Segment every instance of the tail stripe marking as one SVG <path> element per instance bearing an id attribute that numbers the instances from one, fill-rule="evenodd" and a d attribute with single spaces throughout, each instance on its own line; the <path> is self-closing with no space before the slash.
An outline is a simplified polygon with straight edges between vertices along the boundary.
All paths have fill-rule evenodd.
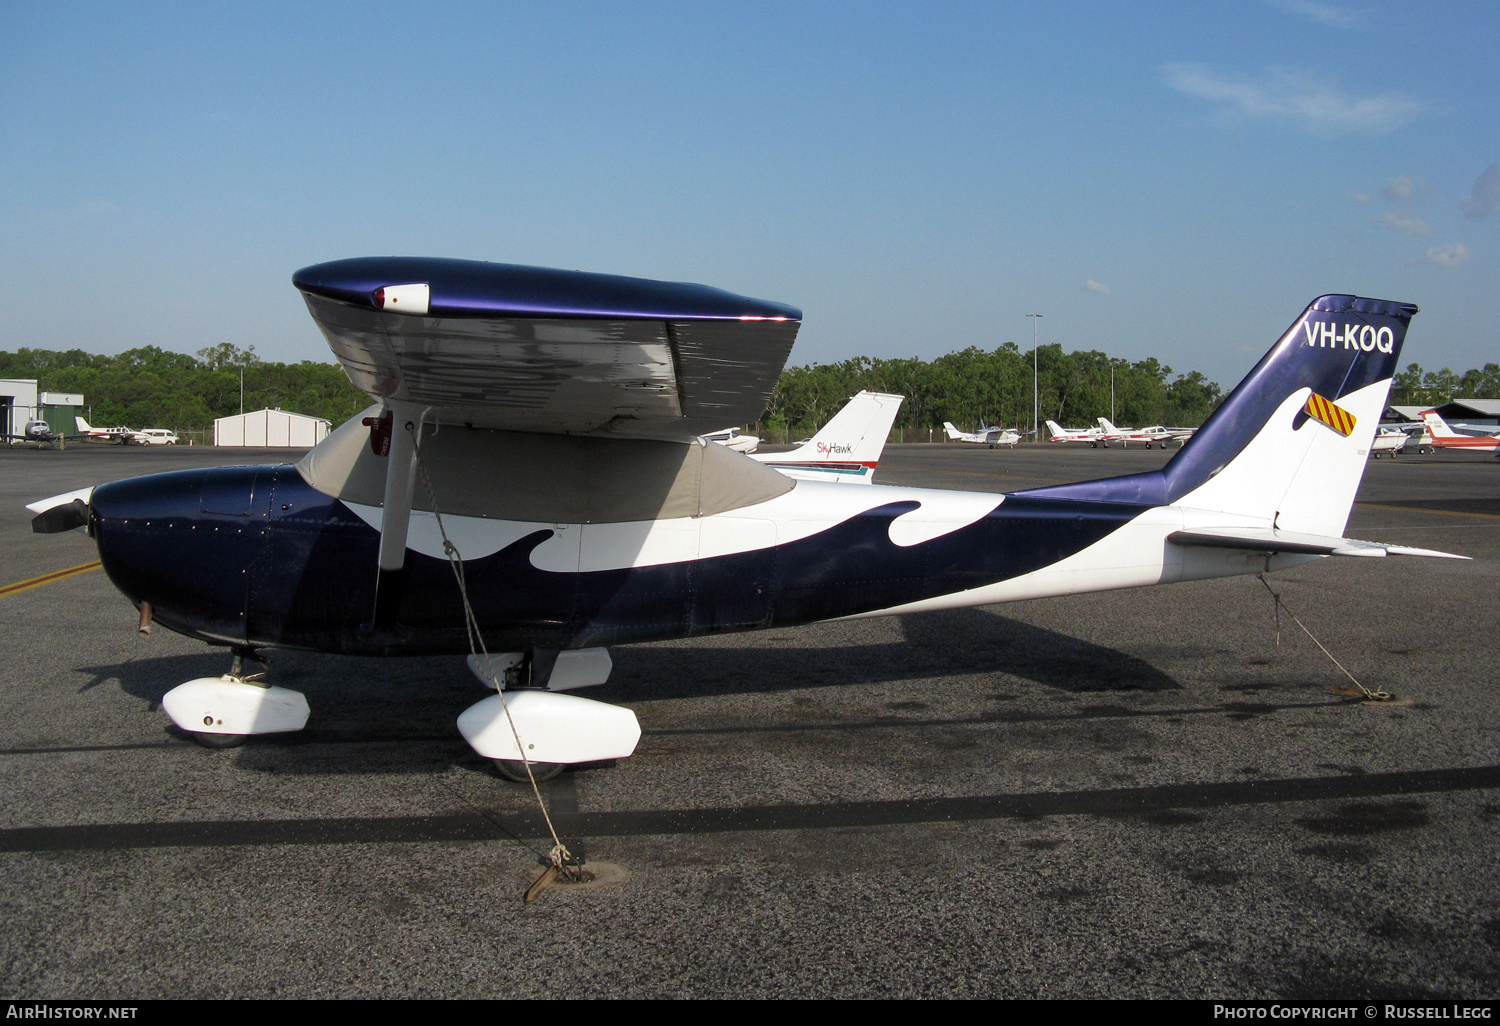
<path id="1" fill-rule="evenodd" d="M 1336 404 L 1316 393 L 1311 393 L 1304 408 L 1306 413 L 1346 437 L 1350 435 L 1354 429 L 1356 421 L 1355 416 Z"/>

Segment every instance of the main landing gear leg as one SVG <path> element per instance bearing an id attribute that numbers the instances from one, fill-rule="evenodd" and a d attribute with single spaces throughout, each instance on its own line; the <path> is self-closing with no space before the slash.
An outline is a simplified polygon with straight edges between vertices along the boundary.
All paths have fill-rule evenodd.
<path id="1" fill-rule="evenodd" d="M 234 659 L 230 671 L 222 676 L 198 678 L 178 686 L 163 696 L 162 707 L 177 727 L 202 746 L 215 749 L 236 747 L 255 734 L 293 732 L 304 728 L 311 711 L 303 693 L 263 683 L 264 672 L 244 675 L 244 661 L 248 659 L 264 667 L 266 662 L 249 647 L 238 647 L 233 650 Z"/>

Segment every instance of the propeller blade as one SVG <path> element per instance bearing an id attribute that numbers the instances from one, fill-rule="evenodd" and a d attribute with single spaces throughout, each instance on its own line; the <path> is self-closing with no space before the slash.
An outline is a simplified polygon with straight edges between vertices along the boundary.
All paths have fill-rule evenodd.
<path id="1" fill-rule="evenodd" d="M 51 507 L 32 518 L 32 529 L 34 533 L 46 534 L 63 532 L 86 526 L 89 518 L 89 506 L 82 499 L 74 499 L 70 502 Z"/>

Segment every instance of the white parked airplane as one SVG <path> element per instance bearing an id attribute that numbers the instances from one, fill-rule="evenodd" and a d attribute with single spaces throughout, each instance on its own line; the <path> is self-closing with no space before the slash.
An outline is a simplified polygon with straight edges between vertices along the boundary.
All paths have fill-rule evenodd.
<path id="1" fill-rule="evenodd" d="M 139 432 L 127 427 L 96 428 L 91 426 L 84 417 L 75 415 L 75 424 L 80 434 L 90 440 L 113 442 L 124 445 L 135 444 L 140 444 Z"/>
<path id="2" fill-rule="evenodd" d="M 1067 443 L 1085 443 L 1097 448 L 1102 443 L 1107 447 L 1108 441 L 1102 438 L 1102 428 L 1096 427 L 1075 430 L 1062 428 L 1054 421 L 1048 420 L 1044 422 L 1049 432 L 1049 441 Z"/>
<path id="3" fill-rule="evenodd" d="M 758 436 L 743 434 L 736 428 L 729 428 L 703 435 L 704 440 L 719 444 L 736 451 L 747 454 L 754 453 L 759 446 L 760 440 Z"/>
<path id="4" fill-rule="evenodd" d="M 785 453 L 757 454 L 750 457 L 797 480 L 869 484 L 905 396 L 867 391 L 856 394 L 823 428 L 797 449 Z"/>
<path id="5" fill-rule="evenodd" d="M 1398 453 L 1402 451 L 1409 440 L 1408 433 L 1397 427 L 1381 427 L 1372 440 L 1370 454 L 1372 458 L 1378 459 L 1384 454 L 1388 454 L 1393 458 Z"/>
<path id="6" fill-rule="evenodd" d="M 1012 429 L 987 427 L 982 424 L 978 431 L 971 433 L 962 432 L 950 422 L 944 422 L 945 433 L 949 440 L 969 443 L 986 444 L 991 448 L 1002 446 L 1014 448 L 1021 438 L 1020 434 Z"/>
<path id="7" fill-rule="evenodd" d="M 200 468 L 109 482 L 31 504 L 38 533 L 87 527 L 110 581 L 152 622 L 237 654 L 231 673 L 184 682 L 161 698 L 165 714 L 205 747 L 229 747 L 253 735 L 302 730 L 310 714 L 305 695 L 242 675 L 242 661 L 269 647 L 376 657 L 463 653 L 495 690 L 458 717 L 459 733 L 504 776 L 523 779 L 632 755 L 642 733 L 633 711 L 565 693 L 607 679 L 611 646 L 1283 570 L 1327 556 L 1448 555 L 1343 536 L 1411 316 L 1413 305 L 1332 294 L 1314 299 L 1170 463 L 1149 472 L 1003 494 L 790 479 L 762 462 L 700 440 L 712 424 L 746 422 L 762 412 L 801 324 L 798 309 L 700 286 L 471 261 L 384 257 L 339 261 L 298 270 L 292 279 L 351 379 L 377 401 L 292 465 Z"/>

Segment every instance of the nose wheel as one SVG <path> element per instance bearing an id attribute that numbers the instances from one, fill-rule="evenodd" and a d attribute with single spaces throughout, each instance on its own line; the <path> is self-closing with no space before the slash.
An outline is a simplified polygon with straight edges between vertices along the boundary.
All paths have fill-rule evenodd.
<path id="1" fill-rule="evenodd" d="M 248 675 L 244 674 L 244 660 L 249 659 L 264 667 L 266 662 L 251 649 L 234 649 L 234 659 L 230 671 L 218 677 L 199 678 L 180 685 L 163 696 L 162 707 L 177 727 L 198 744 L 211 749 L 225 749 L 240 746 L 250 735 L 299 731 L 305 726 L 310 710 L 304 694 L 263 682 L 265 671 Z"/>

